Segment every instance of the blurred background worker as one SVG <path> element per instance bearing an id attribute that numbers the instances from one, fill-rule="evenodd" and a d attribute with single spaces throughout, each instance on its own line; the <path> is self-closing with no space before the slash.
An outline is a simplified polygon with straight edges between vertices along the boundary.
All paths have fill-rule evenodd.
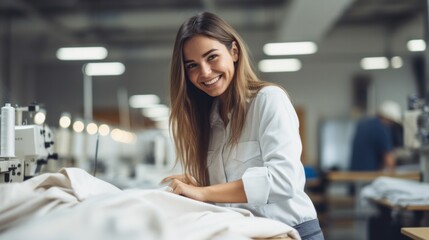
<path id="1" fill-rule="evenodd" d="M 351 165 L 350 170 L 355 171 L 366 171 L 389 170 L 394 170 L 395 164 L 394 148 L 402 145 L 401 109 L 398 103 L 391 101 L 385 101 L 380 105 L 376 116 L 361 119 L 357 124 L 352 146 Z"/>

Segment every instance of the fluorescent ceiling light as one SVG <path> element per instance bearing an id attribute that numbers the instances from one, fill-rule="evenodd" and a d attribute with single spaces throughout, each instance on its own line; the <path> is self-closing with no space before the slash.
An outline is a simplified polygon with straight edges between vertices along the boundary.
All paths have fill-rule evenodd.
<path id="1" fill-rule="evenodd" d="M 312 54 L 316 52 L 317 50 L 317 45 L 313 42 L 286 42 L 284 43 L 268 43 L 264 45 L 263 49 L 264 53 L 270 56 L 287 55 L 299 55 Z"/>
<path id="2" fill-rule="evenodd" d="M 360 63 L 361 67 L 366 70 L 385 69 L 387 69 L 389 66 L 389 62 L 387 58 L 385 57 L 366 57 L 368 58 L 363 58 Z"/>
<path id="3" fill-rule="evenodd" d="M 123 74 L 125 71 L 125 65 L 119 62 L 104 62 L 102 63 L 87 63 L 84 68 L 84 73 L 89 76 L 102 76 L 119 75 Z"/>
<path id="4" fill-rule="evenodd" d="M 268 59 L 264 60 L 261 60 L 258 65 L 259 69 L 263 72 L 292 72 L 300 70 L 302 65 L 300 60 L 296 59 Z"/>
<path id="5" fill-rule="evenodd" d="M 136 135 L 130 132 L 118 129 L 113 129 L 110 134 L 113 140 L 118 141 L 116 142 L 126 143 L 130 144 L 135 143 L 137 138 Z"/>
<path id="6" fill-rule="evenodd" d="M 88 134 L 93 135 L 97 133 L 98 131 L 98 126 L 94 123 L 90 123 L 86 126 L 86 130 Z"/>
<path id="7" fill-rule="evenodd" d="M 69 113 L 63 113 L 59 121 L 59 124 L 61 128 L 68 128 L 70 126 L 71 122 L 71 117 Z"/>
<path id="8" fill-rule="evenodd" d="M 35 114 L 34 119 L 34 121 L 36 124 L 41 125 L 45 122 L 46 118 L 46 112 L 44 110 L 40 110 Z"/>
<path id="9" fill-rule="evenodd" d="M 153 94 L 148 94 L 144 95 L 134 95 L 130 97 L 129 101 L 129 105 L 133 108 L 142 108 L 150 106 L 155 104 L 159 104 L 160 103 L 160 99 L 157 95 Z"/>
<path id="10" fill-rule="evenodd" d="M 101 60 L 106 58 L 108 54 L 106 48 L 102 47 L 69 47 L 65 48 L 61 48 L 57 50 L 56 55 L 59 60 Z"/>
<path id="11" fill-rule="evenodd" d="M 79 120 L 76 120 L 73 124 L 73 129 L 76 133 L 80 133 L 84 130 L 84 126 L 85 127 L 83 122 Z"/>
<path id="12" fill-rule="evenodd" d="M 413 40 L 409 40 L 407 43 L 407 47 L 409 51 L 414 52 L 425 51 L 426 45 L 425 41 L 421 39 L 417 39 Z"/>
<path id="13" fill-rule="evenodd" d="M 403 66 L 403 62 L 402 58 L 398 56 L 395 56 L 390 59 L 390 63 L 392 67 L 393 68 L 397 69 L 402 67 Z"/>
<path id="14" fill-rule="evenodd" d="M 106 136 L 108 135 L 110 131 L 110 127 L 106 124 L 101 124 L 98 129 L 99 134 L 102 136 Z"/>
<path id="15" fill-rule="evenodd" d="M 160 104 L 158 104 L 158 105 L 142 109 L 142 113 L 145 117 L 152 118 L 166 117 L 169 116 L 170 110 L 167 106 Z"/>

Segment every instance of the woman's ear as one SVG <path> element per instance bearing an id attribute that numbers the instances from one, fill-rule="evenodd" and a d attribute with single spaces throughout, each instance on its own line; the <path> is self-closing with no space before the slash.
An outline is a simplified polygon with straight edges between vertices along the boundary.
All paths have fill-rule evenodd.
<path id="1" fill-rule="evenodd" d="M 236 41 L 234 41 L 232 42 L 231 53 L 232 57 L 234 62 L 237 62 L 239 59 L 239 49 L 238 49 Z"/>

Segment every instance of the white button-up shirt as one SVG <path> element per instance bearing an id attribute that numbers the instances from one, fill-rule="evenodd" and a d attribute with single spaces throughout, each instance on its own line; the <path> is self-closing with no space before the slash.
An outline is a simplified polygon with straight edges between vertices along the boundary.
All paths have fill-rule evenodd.
<path id="1" fill-rule="evenodd" d="M 292 226 L 317 218 L 315 209 L 310 199 L 304 191 L 305 177 L 303 166 L 300 160 L 302 148 L 299 132 L 299 124 L 297 115 L 287 95 L 280 87 L 268 86 L 260 90 L 256 97 L 248 102 L 248 110 L 242 132 L 237 145 L 229 146 L 228 141 L 231 133 L 229 124 L 225 127 L 219 113 L 217 100 L 214 102 L 210 118 L 211 132 L 208 155 L 208 165 L 210 184 L 219 184 L 242 179 L 248 202 L 247 204 L 218 204 L 234 207 L 241 207 L 249 210 L 256 216 L 260 216 L 278 220 Z"/>

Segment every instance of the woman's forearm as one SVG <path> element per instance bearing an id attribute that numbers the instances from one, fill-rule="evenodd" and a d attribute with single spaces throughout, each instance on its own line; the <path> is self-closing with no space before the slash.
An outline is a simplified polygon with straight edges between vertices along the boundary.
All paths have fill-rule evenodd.
<path id="1" fill-rule="evenodd" d="M 204 202 L 225 203 L 247 203 L 247 199 L 244 188 L 243 181 L 241 180 L 227 183 L 213 185 L 204 187 Z"/>

